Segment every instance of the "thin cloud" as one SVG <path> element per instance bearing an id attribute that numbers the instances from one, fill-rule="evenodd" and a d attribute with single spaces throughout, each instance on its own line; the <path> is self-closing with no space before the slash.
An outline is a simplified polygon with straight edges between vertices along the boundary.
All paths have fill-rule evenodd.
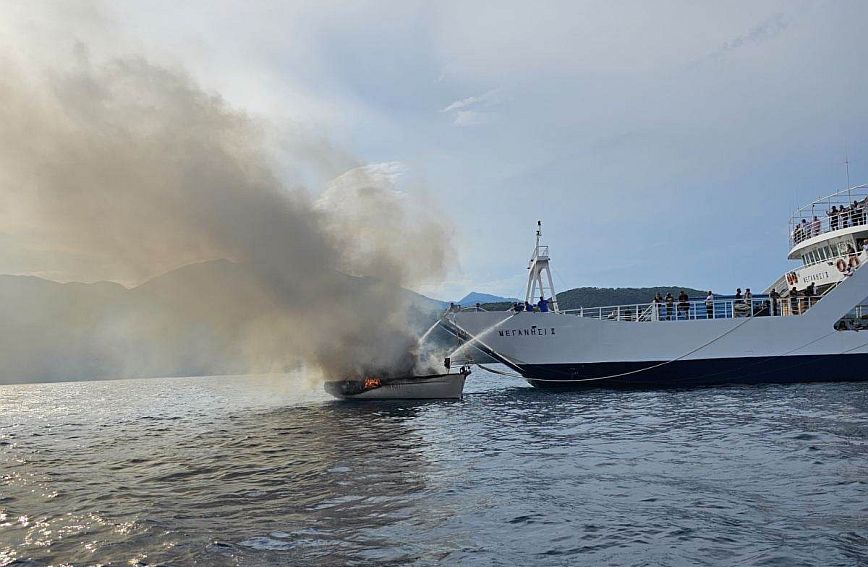
<path id="1" fill-rule="evenodd" d="M 457 100 L 445 107 L 439 112 L 451 115 L 453 124 L 457 126 L 470 126 L 482 124 L 489 122 L 494 118 L 495 113 L 488 110 L 502 103 L 503 100 L 500 89 L 494 89 L 480 95 L 472 96 Z"/>
<path id="2" fill-rule="evenodd" d="M 789 25 L 783 14 L 777 13 L 764 20 L 743 34 L 723 43 L 718 49 L 709 54 L 702 60 L 696 62 L 697 64 L 705 60 L 718 60 L 733 52 L 745 47 L 762 44 L 775 38 L 781 34 Z"/>

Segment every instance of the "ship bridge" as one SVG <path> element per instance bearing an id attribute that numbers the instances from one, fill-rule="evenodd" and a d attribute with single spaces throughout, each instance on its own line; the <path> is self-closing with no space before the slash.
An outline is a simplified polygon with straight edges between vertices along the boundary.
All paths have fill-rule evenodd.
<path id="1" fill-rule="evenodd" d="M 816 249 L 819 244 L 827 244 L 831 241 L 836 244 L 843 243 L 840 253 L 847 253 L 846 244 L 852 244 L 854 251 L 858 251 L 856 244 L 862 244 L 854 239 L 853 234 L 863 239 L 868 231 L 868 184 L 863 184 L 838 191 L 828 196 L 822 197 L 794 211 L 789 221 L 790 249 L 788 258 L 792 260 L 802 259 L 803 254 Z"/>
<path id="2" fill-rule="evenodd" d="M 797 292 L 824 293 L 832 288 L 868 258 L 868 183 L 849 187 L 818 199 L 795 210 L 789 219 L 789 248 L 788 259 L 800 261 L 802 265 L 780 276 L 765 292 L 769 293 L 774 290 L 783 296 L 790 294 L 794 287 Z"/>

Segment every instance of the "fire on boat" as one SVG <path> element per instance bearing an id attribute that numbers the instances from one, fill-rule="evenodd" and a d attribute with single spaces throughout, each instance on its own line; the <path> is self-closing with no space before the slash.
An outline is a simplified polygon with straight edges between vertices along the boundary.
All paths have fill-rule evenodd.
<path id="1" fill-rule="evenodd" d="M 399 399 L 461 399 L 466 378 L 470 373 L 470 366 L 460 366 L 457 372 L 450 372 L 448 358 L 446 362 L 447 372 L 430 374 L 387 377 L 383 376 L 368 376 L 363 378 L 334 381 L 326 381 L 324 385 L 326 391 L 337 398 L 342 399 L 376 400 Z"/>

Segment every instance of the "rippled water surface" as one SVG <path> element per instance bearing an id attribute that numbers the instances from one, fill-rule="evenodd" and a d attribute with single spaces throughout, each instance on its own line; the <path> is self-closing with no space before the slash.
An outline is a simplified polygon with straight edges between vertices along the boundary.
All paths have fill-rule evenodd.
<path id="1" fill-rule="evenodd" d="M 868 392 L 866 383 L 714 388 L 679 391 L 594 391 L 559 393 L 532 390 L 520 381 L 475 371 L 462 402 L 339 403 L 317 392 L 296 390 L 294 378 L 218 377 L 0 386 L 0 564 L 224 565 L 463 564 L 495 565 L 864 565 L 868 560 Z"/>

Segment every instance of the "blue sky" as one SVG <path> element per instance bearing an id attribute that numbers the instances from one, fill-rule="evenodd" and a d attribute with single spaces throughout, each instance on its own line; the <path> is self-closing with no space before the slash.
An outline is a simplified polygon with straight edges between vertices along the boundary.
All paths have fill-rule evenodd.
<path id="1" fill-rule="evenodd" d="M 154 2 L 93 4 L 93 13 L 77 4 L 51 16 L 63 35 L 102 44 L 103 51 L 139 52 L 158 62 L 185 67 L 207 89 L 221 93 L 232 105 L 273 124 L 304 128 L 369 163 L 401 162 L 408 191 L 426 191 L 454 230 L 456 257 L 447 282 L 431 282 L 418 290 L 442 298 L 457 298 L 472 290 L 508 295 L 522 293 L 536 220 L 543 219 L 545 239 L 552 247 L 557 287 L 683 285 L 729 292 L 737 286 L 761 289 L 787 269 L 787 221 L 794 206 L 845 187 L 844 154 L 848 153 L 852 183 L 868 182 L 868 46 L 863 35 L 868 3 L 857 1 L 812 2 L 798 0 L 778 2 L 411 2 Z M 57 12 L 50 3 L 41 12 Z"/>

